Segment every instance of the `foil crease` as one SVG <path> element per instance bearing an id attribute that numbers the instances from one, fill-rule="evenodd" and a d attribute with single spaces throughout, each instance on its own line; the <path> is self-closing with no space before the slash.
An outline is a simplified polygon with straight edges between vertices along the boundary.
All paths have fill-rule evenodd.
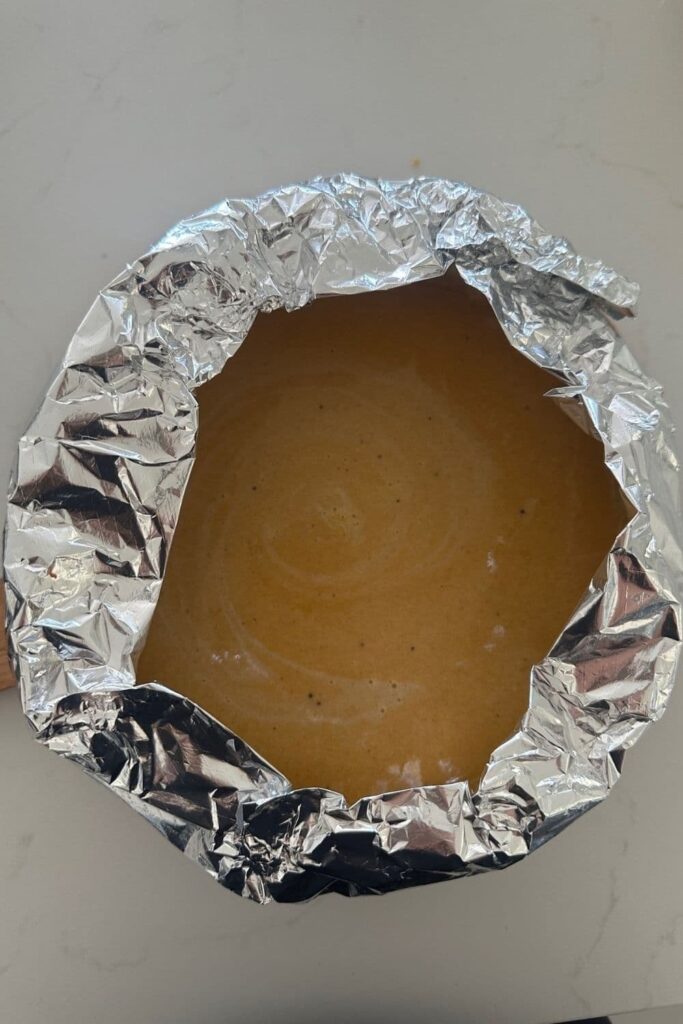
<path id="1" fill-rule="evenodd" d="M 40 743 L 73 760 L 123 798 L 224 886 L 257 902 L 307 900 L 323 892 L 374 893 L 506 867 L 538 847 L 606 796 L 620 775 L 623 753 L 666 708 L 680 651 L 683 568 L 680 501 L 672 429 L 659 386 L 643 374 L 617 332 L 615 321 L 631 313 L 638 288 L 602 264 L 577 255 L 566 240 L 549 235 L 520 208 L 462 183 L 423 178 L 391 183 L 343 174 L 277 189 L 256 198 L 226 201 L 181 223 L 100 292 L 72 340 L 58 374 L 21 441 L 9 495 L 4 556 L 10 648 L 26 714 Z M 135 661 L 155 607 L 193 456 L 198 417 L 193 390 L 220 371 L 245 338 L 257 313 L 283 307 L 292 311 L 320 296 L 390 288 L 444 274 L 450 266 L 486 296 L 512 346 L 559 378 L 553 396 L 579 424 L 603 440 L 606 462 L 635 511 L 550 653 L 530 671 L 530 705 L 517 733 L 494 752 L 476 793 L 460 781 L 366 797 L 350 807 L 338 793 L 319 789 L 292 790 L 286 778 L 233 733 L 188 700 L 158 683 L 135 685 Z"/>

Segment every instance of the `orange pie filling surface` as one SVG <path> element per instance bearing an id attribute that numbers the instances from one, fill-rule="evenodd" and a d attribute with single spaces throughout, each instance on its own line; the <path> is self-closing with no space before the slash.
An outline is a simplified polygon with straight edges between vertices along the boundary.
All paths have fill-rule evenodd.
<path id="1" fill-rule="evenodd" d="M 543 394 L 558 382 L 511 348 L 484 298 L 451 275 L 438 280 L 360 296 L 320 299 L 301 311 L 259 315 L 247 339 L 219 376 L 200 389 L 197 457 L 185 497 L 156 612 L 138 667 L 138 681 L 158 680 L 192 699 L 249 743 L 297 786 L 321 786 L 342 792 L 351 801 L 363 795 L 461 777 L 476 784 L 493 750 L 515 730 L 527 706 L 531 666 L 547 653 L 628 515 L 603 461 L 601 448 Z"/>

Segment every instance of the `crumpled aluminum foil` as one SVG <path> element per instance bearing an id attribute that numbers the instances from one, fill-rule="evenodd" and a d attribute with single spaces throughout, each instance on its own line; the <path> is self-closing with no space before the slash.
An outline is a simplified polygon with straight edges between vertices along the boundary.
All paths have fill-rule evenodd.
<path id="1" fill-rule="evenodd" d="M 430 178 L 388 183 L 342 174 L 271 191 L 255 199 L 226 201 L 177 225 L 156 246 L 102 290 L 77 331 L 43 405 L 20 442 L 7 515 L 5 561 L 10 647 L 28 717 L 40 742 L 71 759 L 118 794 L 227 888 L 258 901 L 299 901 L 329 890 L 349 895 L 383 891 L 505 867 L 539 846 L 606 795 L 619 777 L 623 752 L 666 707 L 680 650 L 683 565 L 676 456 L 660 387 L 642 374 L 612 323 L 632 309 L 638 290 L 610 269 L 576 254 L 566 240 L 546 234 L 522 209 L 464 184 Z M 517 734 L 495 751 L 476 794 L 463 781 L 368 797 L 349 807 L 338 793 L 315 789 L 292 791 L 288 781 L 245 743 L 191 702 L 159 684 L 136 686 L 134 662 L 154 610 L 193 455 L 197 418 L 193 389 L 217 373 L 244 340 L 257 312 L 300 307 L 317 296 L 389 288 L 442 274 L 451 266 L 487 297 L 511 344 L 562 379 L 553 394 L 577 421 L 604 441 L 606 463 L 636 510 L 552 651 L 531 672 L 530 705 Z"/>

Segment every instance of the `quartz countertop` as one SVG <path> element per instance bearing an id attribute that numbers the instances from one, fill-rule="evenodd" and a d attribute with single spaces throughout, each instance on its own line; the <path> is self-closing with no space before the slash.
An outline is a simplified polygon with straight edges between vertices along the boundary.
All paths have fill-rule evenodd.
<path id="1" fill-rule="evenodd" d="M 343 169 L 397 179 L 420 173 L 463 179 L 525 205 L 549 230 L 568 235 L 582 253 L 602 258 L 642 284 L 640 317 L 622 328 L 644 368 L 664 383 L 678 428 L 683 424 L 683 355 L 680 302 L 683 245 L 682 3 L 645 0 L 516 0 L 339 3 L 147 0 L 94 5 L 90 0 L 8 0 L 2 11 L 0 82 L 2 273 L 0 340 L 5 369 L 0 380 L 0 471 L 4 488 L 17 439 L 41 397 L 78 322 L 101 286 L 180 218 L 228 195 L 251 195 L 269 186 Z M 31 741 L 14 689 L 0 693 L 0 892 L 0 1019 L 15 1024 L 93 1020 L 100 1024 L 194 1024 L 363 1021 L 533 1024 L 683 1002 L 682 770 L 683 692 L 674 693 L 669 712 L 626 757 L 624 776 L 609 799 L 532 857 L 508 871 L 371 899 L 325 897 L 309 905 L 257 907 L 223 891 L 113 796 Z"/>

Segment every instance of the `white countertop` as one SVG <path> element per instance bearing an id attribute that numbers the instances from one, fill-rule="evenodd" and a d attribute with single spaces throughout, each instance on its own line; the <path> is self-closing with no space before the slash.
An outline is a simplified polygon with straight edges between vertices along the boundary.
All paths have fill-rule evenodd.
<path id="1" fill-rule="evenodd" d="M 641 316 L 624 330 L 646 369 L 665 383 L 679 429 L 683 424 L 683 354 L 680 305 L 683 219 L 682 42 L 683 3 L 648 0 L 483 0 L 479 2 L 235 2 L 7 0 L 0 16 L 1 257 L 0 340 L 5 371 L 0 382 L 0 474 L 5 482 L 16 440 L 49 381 L 71 334 L 100 286 L 181 217 L 229 195 L 252 194 L 268 186 L 341 169 L 398 178 L 417 172 L 464 179 L 523 204 L 551 230 L 568 235 L 583 254 L 599 256 L 642 284 Z M 192 1024 L 367 1021 L 531 1024 L 683 1001 L 682 769 L 683 692 L 675 693 L 670 710 L 627 757 L 624 778 L 608 801 L 525 862 L 506 872 L 375 898 L 323 898 L 307 906 L 258 908 L 224 892 L 114 797 L 32 742 L 22 722 L 15 691 L 0 695 L 0 1019 L 9 1023 Z"/>

